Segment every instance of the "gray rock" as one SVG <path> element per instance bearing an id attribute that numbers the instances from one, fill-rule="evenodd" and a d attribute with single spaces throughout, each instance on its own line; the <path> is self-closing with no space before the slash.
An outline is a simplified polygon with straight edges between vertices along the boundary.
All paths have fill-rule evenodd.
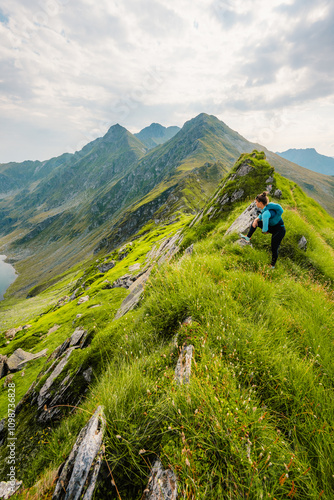
<path id="1" fill-rule="evenodd" d="M 177 481 L 175 473 L 170 469 L 164 470 L 162 466 L 161 462 L 158 458 L 154 464 L 152 468 L 147 488 L 144 492 L 143 498 L 146 500 L 176 500 L 177 496 Z"/>
<path id="2" fill-rule="evenodd" d="M 190 246 L 185 249 L 184 254 L 185 255 L 191 255 L 193 252 L 194 246 L 192 243 Z"/>
<path id="3" fill-rule="evenodd" d="M 68 337 L 62 344 L 56 348 L 47 360 L 48 361 L 58 359 L 66 350 L 69 346 L 70 344 L 70 340 Z"/>
<path id="4" fill-rule="evenodd" d="M 274 193 L 274 197 L 278 198 L 279 200 L 282 196 L 282 191 L 280 189 L 276 189 Z"/>
<path id="5" fill-rule="evenodd" d="M 70 301 L 74 300 L 80 292 L 80 288 L 76 288 L 70 297 Z"/>
<path id="6" fill-rule="evenodd" d="M 298 246 L 301 250 L 305 250 L 306 252 L 307 246 L 307 241 L 305 237 L 303 236 L 302 236 L 298 243 Z"/>
<path id="7" fill-rule="evenodd" d="M 193 354 L 194 347 L 191 345 L 187 346 L 184 346 L 181 351 L 177 364 L 175 371 L 175 380 L 180 384 L 188 384 L 190 381 L 191 370 L 191 366 Z"/>
<path id="8" fill-rule="evenodd" d="M 106 273 L 107 272 L 114 267 L 115 267 L 116 263 L 117 262 L 113 260 L 107 263 L 103 263 L 102 265 L 98 266 L 98 270 L 102 273 Z"/>
<path id="9" fill-rule="evenodd" d="M 88 331 L 81 328 L 82 327 L 78 327 L 74 332 L 70 338 L 70 347 L 75 346 L 82 345 L 84 340 L 84 337 L 87 336 Z"/>
<path id="10" fill-rule="evenodd" d="M 258 210 L 256 206 L 255 202 L 252 202 L 238 218 L 237 218 L 226 232 L 226 235 L 233 233 L 243 233 L 248 230 L 251 225 L 253 221 L 258 215 Z"/>
<path id="11" fill-rule="evenodd" d="M 243 247 L 248 246 L 252 247 L 252 244 L 251 243 L 246 241 L 245 239 L 241 238 L 239 239 L 234 243 L 236 244 L 243 248 Z"/>
<path id="12" fill-rule="evenodd" d="M 239 189 L 239 190 L 234 191 L 232 195 L 231 196 L 231 202 L 234 202 L 240 199 L 244 195 L 244 191 L 243 189 Z"/>
<path id="13" fill-rule="evenodd" d="M 89 301 L 89 297 L 90 298 L 87 294 L 87 296 L 80 297 L 78 301 L 77 305 L 79 305 L 88 301 Z"/>
<path id="14" fill-rule="evenodd" d="M 272 184 L 274 182 L 274 178 L 271 176 L 264 182 L 267 184 Z"/>
<path id="15" fill-rule="evenodd" d="M 4 499 L 5 500 L 9 498 L 13 495 L 18 491 L 22 484 L 22 481 L 19 481 L 15 479 L 16 480 L 5 482 L 4 481 L 0 482 L 0 499 Z"/>
<path id="16" fill-rule="evenodd" d="M 85 427 L 81 430 L 69 456 L 60 472 L 52 498 L 52 500 L 77 500 L 82 497 L 86 500 L 90 500 L 93 495 L 102 459 L 101 450 L 102 443 L 105 427 L 105 419 L 103 413 L 103 409 L 100 405 Z M 93 470 L 91 474 L 89 473 L 93 464 Z"/>
<path id="17" fill-rule="evenodd" d="M 18 347 L 14 352 L 7 360 L 7 364 L 9 371 L 13 372 L 18 371 L 23 368 L 26 363 L 35 359 L 45 356 L 47 352 L 47 348 L 43 350 L 38 353 L 34 354 L 27 352 Z"/>
<path id="18" fill-rule="evenodd" d="M 113 282 L 112 284 L 108 283 L 104 288 L 109 289 L 120 287 L 127 289 L 138 279 L 130 274 L 125 274 Z"/>
<path id="19" fill-rule="evenodd" d="M 223 206 L 230 201 L 230 199 L 227 193 L 226 193 L 218 200 L 221 206 Z"/>
<path id="20" fill-rule="evenodd" d="M 93 371 L 92 367 L 89 367 L 88 369 L 83 372 L 83 376 L 87 383 L 90 383 L 92 378 Z"/>
<path id="21" fill-rule="evenodd" d="M 138 303 L 144 290 L 144 285 L 148 278 L 150 274 L 152 268 L 149 268 L 146 272 L 141 275 L 129 288 L 130 294 L 125 298 L 117 312 L 114 319 L 117 320 L 129 311 L 133 309 Z"/>
<path id="22" fill-rule="evenodd" d="M 0 353 L 0 379 L 6 376 L 8 371 L 7 362 L 7 356 L 5 355 L 1 355 Z"/>
<path id="23" fill-rule="evenodd" d="M 37 401 L 39 409 L 43 407 L 49 397 L 49 390 L 55 380 L 58 376 L 63 370 L 66 365 L 71 354 L 75 347 L 70 347 L 65 353 L 63 357 L 57 364 L 55 368 L 50 375 L 42 387 L 39 393 Z"/>

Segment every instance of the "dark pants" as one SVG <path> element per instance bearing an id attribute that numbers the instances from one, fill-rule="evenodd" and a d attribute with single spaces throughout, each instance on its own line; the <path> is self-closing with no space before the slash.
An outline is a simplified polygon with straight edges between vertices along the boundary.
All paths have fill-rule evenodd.
<path id="1" fill-rule="evenodd" d="M 272 236 L 271 242 L 272 258 L 271 265 L 274 267 L 278 258 L 278 252 L 280 244 L 286 233 L 285 224 L 279 223 L 273 226 L 268 226 L 268 231 Z M 256 229 L 252 225 L 247 235 L 250 239 Z M 262 229 L 263 225 L 262 221 L 258 221 L 258 227 Z"/>

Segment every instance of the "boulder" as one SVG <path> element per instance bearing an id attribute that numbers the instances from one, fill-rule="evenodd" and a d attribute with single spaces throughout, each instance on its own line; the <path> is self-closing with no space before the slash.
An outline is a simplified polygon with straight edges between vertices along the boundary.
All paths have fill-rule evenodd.
<path id="1" fill-rule="evenodd" d="M 279 200 L 282 196 L 282 191 L 280 189 L 276 189 L 274 193 L 274 197 L 278 198 Z"/>
<path id="2" fill-rule="evenodd" d="M 305 250 L 306 252 L 307 246 L 307 241 L 305 237 L 303 236 L 299 239 L 298 246 L 301 250 Z"/>
<path id="3" fill-rule="evenodd" d="M 43 350 L 38 353 L 34 354 L 27 352 L 18 347 L 14 352 L 7 360 L 7 364 L 9 371 L 14 372 L 18 371 L 23 368 L 26 363 L 35 359 L 45 356 L 47 352 L 47 348 Z"/>
<path id="4" fill-rule="evenodd" d="M 175 380 L 180 384 L 188 384 L 190 381 L 191 370 L 191 366 L 193 354 L 194 347 L 191 345 L 187 346 L 184 346 L 181 351 L 177 364 L 175 371 Z"/>
<path id="5" fill-rule="evenodd" d="M 86 337 L 87 337 L 88 331 L 83 329 L 80 327 L 78 327 L 74 332 L 71 337 L 70 340 L 70 347 L 75 346 L 82 346 Z"/>
<path id="6" fill-rule="evenodd" d="M 1 355 L 0 353 L 0 379 L 6 376 L 8 371 L 7 362 L 7 356 L 5 355 Z"/>
<path id="7" fill-rule="evenodd" d="M 255 202 L 252 202 L 238 218 L 237 218 L 226 232 L 226 235 L 233 233 L 243 233 L 247 231 L 251 225 L 252 221 L 258 216 L 259 211 L 256 206 Z"/>
<path id="8" fill-rule="evenodd" d="M 104 263 L 99 266 L 98 267 L 98 271 L 99 269 L 100 273 L 105 273 L 107 272 L 114 267 L 115 267 L 116 263 L 116 261 L 112 260 L 112 261 L 105 263 Z"/>
<path id="9" fill-rule="evenodd" d="M 146 500 L 176 500 L 177 496 L 177 481 L 175 473 L 170 469 L 164 469 L 160 460 L 161 459 L 157 459 L 153 465 L 147 487 L 144 492 L 143 498 Z"/>
<path id="10" fill-rule="evenodd" d="M 89 301 L 90 297 L 88 295 L 86 296 L 80 297 L 78 301 L 77 305 L 81 305 L 81 304 L 86 302 Z"/>
<path id="11" fill-rule="evenodd" d="M 18 491 L 22 484 L 22 481 L 19 481 L 15 479 L 12 481 L 5 482 L 5 481 L 0 482 L 0 499 L 4 499 L 4 500 L 8 499 Z"/>
<path id="12" fill-rule="evenodd" d="M 93 496 L 102 460 L 102 443 L 105 427 L 105 420 L 103 412 L 103 408 L 99 406 L 94 414 L 86 425 L 80 432 L 70 454 L 65 463 L 61 468 L 53 495 L 51 500 L 67 500 L 71 499 L 75 500 L 82 498 L 85 500 L 90 500 Z"/>

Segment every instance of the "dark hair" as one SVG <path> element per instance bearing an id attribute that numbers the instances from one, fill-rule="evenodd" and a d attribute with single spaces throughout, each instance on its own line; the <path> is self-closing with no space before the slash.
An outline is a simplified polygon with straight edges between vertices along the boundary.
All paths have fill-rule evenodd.
<path id="1" fill-rule="evenodd" d="M 267 205 L 269 203 L 268 192 L 265 192 L 264 190 L 264 192 L 256 196 L 256 200 L 263 203 L 263 205 Z"/>

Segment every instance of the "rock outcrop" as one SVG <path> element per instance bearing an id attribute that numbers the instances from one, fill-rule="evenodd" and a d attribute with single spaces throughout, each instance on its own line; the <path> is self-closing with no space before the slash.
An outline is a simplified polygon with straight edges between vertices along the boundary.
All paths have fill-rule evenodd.
<path id="1" fill-rule="evenodd" d="M 146 500 L 176 500 L 177 496 L 177 479 L 174 472 L 170 469 L 164 469 L 160 460 L 158 458 L 153 465 L 147 487 L 144 492 L 143 498 Z"/>
<path id="2" fill-rule="evenodd" d="M 59 471 L 56 486 L 51 500 L 76 500 L 80 498 L 84 500 L 90 500 L 93 496 L 102 460 L 102 442 L 105 429 L 105 420 L 103 412 L 103 408 L 99 406 L 85 427 L 81 430 L 69 456 L 66 461 L 61 467 Z"/>
<path id="3" fill-rule="evenodd" d="M 192 344 L 188 346 L 184 346 L 181 351 L 177 364 L 175 371 L 175 380 L 180 384 L 187 384 L 190 382 L 191 368 L 192 361 L 194 348 Z"/>
<path id="4" fill-rule="evenodd" d="M 253 220 L 258 216 L 259 212 L 256 206 L 255 202 L 252 202 L 244 211 L 233 223 L 228 229 L 225 234 L 227 235 L 233 233 L 243 233 L 247 231 L 250 227 Z"/>
<path id="5" fill-rule="evenodd" d="M 4 481 L 0 482 L 0 499 L 6 500 L 8 499 L 16 493 L 20 488 L 22 484 L 22 481 L 19 481 L 15 479 L 14 481 L 10 481 L 6 482 Z"/>
<path id="6" fill-rule="evenodd" d="M 37 359 L 46 355 L 47 349 L 42 350 L 38 353 L 34 354 L 27 352 L 20 348 L 17 348 L 14 352 L 6 361 L 9 372 L 15 372 L 20 370 L 24 367 L 27 362 Z"/>
<path id="7" fill-rule="evenodd" d="M 302 250 L 305 250 L 306 252 L 307 246 L 307 238 L 306 240 L 305 236 L 302 236 L 299 241 L 298 243 L 298 247 Z"/>

